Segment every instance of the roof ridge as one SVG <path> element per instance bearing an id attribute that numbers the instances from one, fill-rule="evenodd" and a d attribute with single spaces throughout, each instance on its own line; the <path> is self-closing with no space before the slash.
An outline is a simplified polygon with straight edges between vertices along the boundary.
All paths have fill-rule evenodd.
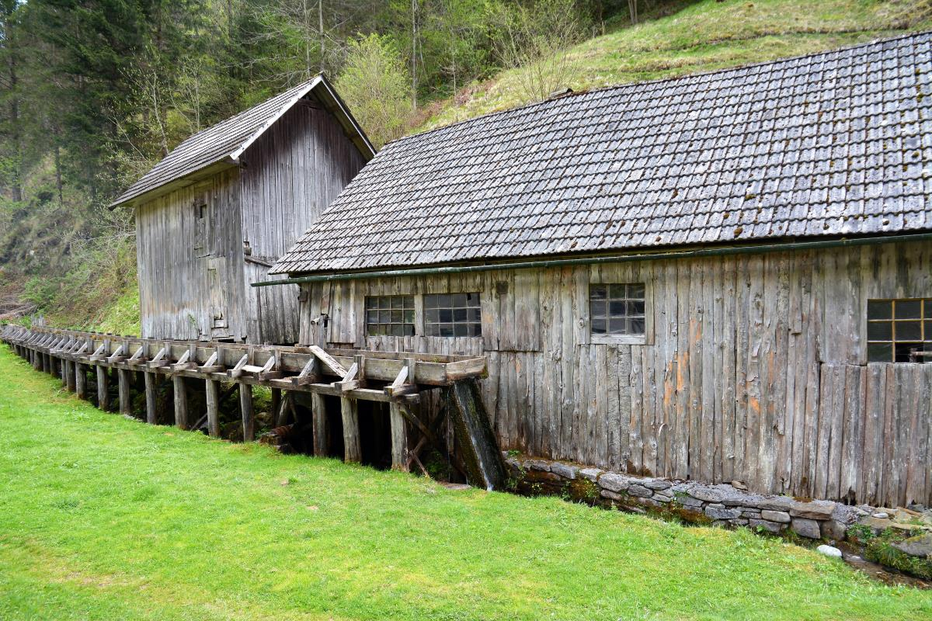
<path id="1" fill-rule="evenodd" d="M 676 81 L 750 69 L 756 67 L 768 65 L 776 65 L 813 57 L 844 53 L 861 48 L 880 45 L 905 39 L 932 35 L 932 29 L 905 33 L 894 37 L 883 38 L 839 48 L 799 55 L 699 72 L 650 80 L 637 81 L 604 86 L 580 91 L 554 98 L 529 103 L 502 110 L 493 111 L 449 124 L 401 137 L 386 144 L 383 148 L 434 133 L 492 117 L 554 103 L 603 92 Z"/>

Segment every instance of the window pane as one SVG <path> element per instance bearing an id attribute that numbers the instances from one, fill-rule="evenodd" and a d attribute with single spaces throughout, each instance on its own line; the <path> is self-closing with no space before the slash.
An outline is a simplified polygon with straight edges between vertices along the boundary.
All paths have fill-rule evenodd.
<path id="1" fill-rule="evenodd" d="M 372 324 L 377 323 L 379 314 L 378 311 L 367 311 L 367 323 Z"/>
<path id="2" fill-rule="evenodd" d="M 925 306 L 924 315 L 925 318 L 932 318 L 932 298 L 924 302 Z"/>
<path id="3" fill-rule="evenodd" d="M 453 322 L 467 322 L 467 309 L 464 307 L 460 308 L 453 308 Z"/>
<path id="4" fill-rule="evenodd" d="M 456 323 L 453 325 L 454 331 L 454 335 L 458 337 L 464 336 L 468 336 L 468 329 L 467 324 L 463 323 Z"/>
<path id="5" fill-rule="evenodd" d="M 868 302 L 868 319 L 888 319 L 892 318 L 892 301 L 887 301 L 872 300 Z"/>
<path id="6" fill-rule="evenodd" d="M 427 336 L 439 336 L 439 324 L 429 324 L 425 326 L 425 331 Z"/>
<path id="7" fill-rule="evenodd" d="M 627 334 L 627 320 L 623 318 L 611 318 L 609 325 L 609 333 L 614 334 Z"/>
<path id="8" fill-rule="evenodd" d="M 440 308 L 450 308 L 452 304 L 452 296 L 448 295 L 437 295 L 437 301 L 436 306 Z"/>
<path id="9" fill-rule="evenodd" d="M 476 337 L 481 336 L 481 324 L 474 323 L 469 324 L 470 330 L 470 336 Z"/>
<path id="10" fill-rule="evenodd" d="M 641 335 L 645 334 L 645 322 L 643 318 L 633 318 L 629 320 L 629 334 Z"/>
<path id="11" fill-rule="evenodd" d="M 452 309 L 446 308 L 441 308 L 439 311 L 439 322 L 452 322 L 453 318 L 453 313 Z"/>
<path id="12" fill-rule="evenodd" d="M 452 324 L 444 323 L 440 324 L 440 336 L 445 337 L 449 337 L 454 336 Z"/>
<path id="13" fill-rule="evenodd" d="M 481 308 L 468 308 L 468 317 L 469 321 L 476 322 L 481 322 Z"/>
<path id="14" fill-rule="evenodd" d="M 480 307 L 480 297 L 478 293 L 466 293 L 467 299 L 467 306 L 472 307 L 476 307 L 476 308 Z"/>
<path id="15" fill-rule="evenodd" d="M 604 318 L 593 318 L 591 321 L 591 329 L 592 333 L 597 334 L 604 334 L 606 330 L 606 324 Z"/>
<path id="16" fill-rule="evenodd" d="M 932 321 L 925 321 L 925 332 L 924 336 L 925 340 L 929 340 L 932 341 Z"/>
<path id="17" fill-rule="evenodd" d="M 626 285 L 610 285 L 609 290 L 609 297 L 612 299 L 626 299 Z"/>
<path id="18" fill-rule="evenodd" d="M 411 323 L 407 323 L 403 326 L 404 328 L 404 334 L 407 336 L 414 336 L 415 334 L 415 326 Z"/>
<path id="19" fill-rule="evenodd" d="M 391 335 L 396 336 L 404 336 L 404 329 L 403 325 L 399 324 L 391 324 L 390 331 Z"/>
<path id="20" fill-rule="evenodd" d="M 603 285 L 590 285 L 590 300 L 605 300 L 607 297 L 607 287 Z"/>
<path id="21" fill-rule="evenodd" d="M 390 296 L 379 296 L 379 308 L 384 309 L 389 309 L 391 306 L 391 301 Z"/>
<path id="22" fill-rule="evenodd" d="M 369 309 L 378 308 L 378 298 L 374 297 L 366 297 L 366 308 Z"/>
<path id="23" fill-rule="evenodd" d="M 403 312 L 400 310 L 392 310 L 391 313 L 391 321 L 394 323 L 402 323 L 403 319 Z"/>
<path id="24" fill-rule="evenodd" d="M 892 340 L 892 322 L 868 322 L 868 341 L 888 341 Z"/>
<path id="25" fill-rule="evenodd" d="M 916 341 L 921 340 L 921 322 L 917 321 L 910 321 L 906 322 L 902 321 L 897 321 L 895 324 L 895 337 L 897 341 L 905 340 Z"/>
<path id="26" fill-rule="evenodd" d="M 467 298 L 466 294 L 456 294 L 452 296 L 452 307 L 457 308 L 464 308 L 467 303 Z"/>
<path id="27" fill-rule="evenodd" d="M 604 301 L 590 301 L 590 313 L 591 317 L 597 318 L 601 318 L 605 316 L 606 305 Z"/>
<path id="28" fill-rule="evenodd" d="M 645 309 L 645 303 L 642 301 L 631 301 L 627 303 L 628 305 L 628 316 L 643 316 Z"/>
<path id="29" fill-rule="evenodd" d="M 630 299 L 644 299 L 645 295 L 645 284 L 628 284 L 627 297 Z"/>
<path id="30" fill-rule="evenodd" d="M 895 304 L 895 318 L 899 319 L 908 318 L 919 318 L 921 311 L 921 302 L 917 300 L 911 300 L 905 301 L 901 300 L 897 300 Z"/>
<path id="31" fill-rule="evenodd" d="M 415 316 L 414 310 L 405 310 L 403 314 L 404 318 L 404 322 L 413 325 Z"/>
<path id="32" fill-rule="evenodd" d="M 895 345 L 895 358 L 896 362 L 910 362 L 910 355 L 913 350 L 922 350 L 922 343 L 898 342 Z"/>
<path id="33" fill-rule="evenodd" d="M 611 301 L 609 304 L 609 315 L 612 317 L 622 317 L 626 315 L 626 302 L 620 301 Z"/>
<path id="34" fill-rule="evenodd" d="M 869 343 L 868 348 L 868 360 L 871 362 L 888 362 L 892 361 L 892 344 Z"/>

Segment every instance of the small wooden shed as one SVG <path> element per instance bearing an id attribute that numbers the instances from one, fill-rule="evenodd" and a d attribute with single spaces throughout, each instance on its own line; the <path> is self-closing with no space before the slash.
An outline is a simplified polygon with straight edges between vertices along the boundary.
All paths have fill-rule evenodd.
<path id="1" fill-rule="evenodd" d="M 185 140 L 113 203 L 135 208 L 142 336 L 148 338 L 227 340 L 255 343 L 295 344 L 298 337 L 298 288 L 254 289 L 249 284 L 267 279 L 268 269 L 319 216 L 376 151 L 326 78 L 320 75 Z"/>
<path id="2" fill-rule="evenodd" d="M 303 287 L 300 342 L 333 347 L 486 355 L 490 364 L 483 395 L 502 448 L 640 474 L 716 482 L 742 480 L 754 491 L 879 504 L 932 503 L 932 265 L 932 34 L 926 33 L 820 54 L 688 77 L 604 89 L 489 115 L 388 144 L 273 269 Z"/>

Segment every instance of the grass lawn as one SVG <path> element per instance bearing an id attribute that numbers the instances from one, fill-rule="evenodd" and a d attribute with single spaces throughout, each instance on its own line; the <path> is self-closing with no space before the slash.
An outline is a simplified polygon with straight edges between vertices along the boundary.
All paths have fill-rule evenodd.
<path id="1" fill-rule="evenodd" d="M 932 593 L 877 585 L 840 563 L 796 546 L 742 532 L 693 528 L 546 499 L 530 499 L 475 490 L 454 492 L 420 478 L 298 456 L 281 456 L 257 445 L 235 445 L 166 427 L 154 427 L 101 412 L 59 389 L 58 381 L 37 372 L 0 345 L 0 619 L 684 619 L 932 619 Z"/>

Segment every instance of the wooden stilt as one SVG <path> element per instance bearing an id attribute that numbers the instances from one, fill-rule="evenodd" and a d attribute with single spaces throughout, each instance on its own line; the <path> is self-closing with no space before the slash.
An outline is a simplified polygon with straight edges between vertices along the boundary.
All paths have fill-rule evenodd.
<path id="1" fill-rule="evenodd" d="M 85 365 L 76 362 L 74 363 L 75 381 L 75 390 L 78 397 L 83 399 L 87 397 L 86 378 L 86 374 Z"/>
<path id="2" fill-rule="evenodd" d="M 238 388 L 243 428 L 243 438 L 244 442 L 250 442 L 255 440 L 255 423 L 253 407 L 253 397 L 251 385 L 240 382 Z"/>
<path id="3" fill-rule="evenodd" d="M 188 410 L 186 386 L 185 377 L 176 374 L 172 379 L 173 385 L 174 407 L 175 425 L 181 429 L 188 429 L 189 425 L 188 418 Z"/>
<path id="4" fill-rule="evenodd" d="M 283 426 L 287 424 L 290 416 L 293 412 L 294 404 L 293 394 L 289 391 L 285 391 L 280 404 L 277 410 L 272 409 L 277 414 L 274 422 L 276 426 Z"/>
<path id="5" fill-rule="evenodd" d="M 107 368 L 101 365 L 96 365 L 96 371 L 98 406 L 102 411 L 108 411 L 110 406 L 109 399 L 109 390 Z"/>
<path id="6" fill-rule="evenodd" d="M 329 453 L 329 442 L 327 420 L 324 396 L 313 392 L 311 396 L 312 413 L 314 455 L 320 457 L 326 457 Z"/>
<path id="7" fill-rule="evenodd" d="M 47 373 L 51 373 L 50 356 L 47 354 L 42 354 L 42 370 Z"/>
<path id="8" fill-rule="evenodd" d="M 407 431 L 404 418 L 400 410 L 400 405 L 393 401 L 390 405 L 390 417 L 392 448 L 392 469 L 402 471 L 408 472 L 408 452 Z"/>
<path id="9" fill-rule="evenodd" d="M 348 463 L 357 463 L 361 461 L 361 449 L 359 433 L 358 406 L 357 400 L 345 397 L 341 397 L 341 411 L 343 428 L 344 446 L 344 461 Z"/>
<path id="10" fill-rule="evenodd" d="M 74 369 L 75 365 L 72 361 L 66 359 L 64 362 L 65 374 L 65 384 L 68 391 L 73 392 L 76 390 L 76 378 Z"/>
<path id="11" fill-rule="evenodd" d="M 118 369 L 118 382 L 119 404 L 119 410 L 121 414 L 128 415 L 132 414 L 130 391 L 130 375 L 131 371 L 123 369 Z"/>
<path id="12" fill-rule="evenodd" d="M 53 376 L 60 376 L 60 366 L 58 362 L 58 359 L 54 357 L 49 354 L 49 358 L 50 372 Z"/>
<path id="13" fill-rule="evenodd" d="M 150 424 L 157 424 L 158 420 L 157 393 L 157 378 L 156 373 L 144 372 L 144 376 L 146 403 L 146 421 Z"/>
<path id="14" fill-rule="evenodd" d="M 210 436 L 216 438 L 220 436 L 219 415 L 219 409 L 220 397 L 219 393 L 220 383 L 215 380 L 205 380 L 206 384 L 206 396 L 208 424 L 208 432 Z"/>

